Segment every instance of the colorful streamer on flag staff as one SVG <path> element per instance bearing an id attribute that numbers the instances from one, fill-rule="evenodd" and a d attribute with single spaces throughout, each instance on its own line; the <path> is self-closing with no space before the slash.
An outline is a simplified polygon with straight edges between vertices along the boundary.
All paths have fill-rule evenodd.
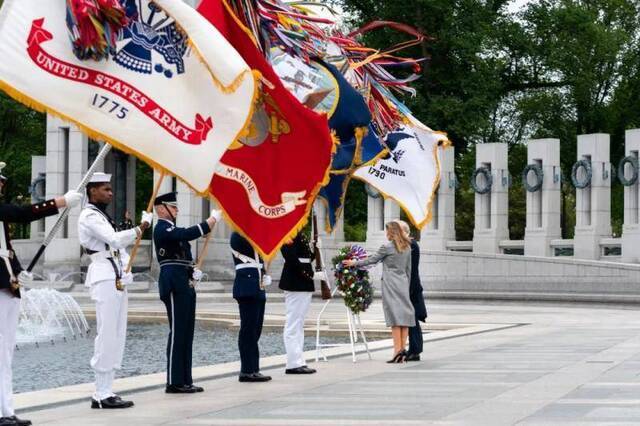
<path id="1" fill-rule="evenodd" d="M 431 39 L 409 25 L 387 21 L 374 21 L 348 34 L 343 34 L 330 19 L 318 16 L 312 11 L 312 7 L 331 8 L 323 3 L 304 1 L 285 3 L 279 0 L 232 0 L 232 4 L 238 15 L 252 31 L 266 57 L 270 58 L 270 52 L 275 47 L 311 66 L 321 60 L 341 71 L 343 78 L 337 77 L 338 83 L 343 79 L 355 88 L 364 98 L 370 117 L 368 123 L 352 119 L 353 138 L 340 127 L 351 121 L 340 114 L 340 104 L 330 112 L 330 126 L 340 142 L 332 164 L 331 179 L 319 194 L 327 205 L 327 231 L 331 230 L 340 216 L 349 179 L 357 169 L 368 165 L 389 153 L 392 148 L 385 144 L 386 135 L 407 124 L 413 118 L 409 109 L 395 96 L 400 95 L 415 95 L 415 89 L 409 85 L 420 77 L 421 65 L 425 58 L 414 59 L 397 56 L 396 52 L 421 44 Z M 408 35 L 412 38 L 383 50 L 377 50 L 363 45 L 356 39 L 361 35 L 385 27 Z M 394 76 L 395 71 L 408 69 L 411 73 L 401 78 Z M 349 105 L 358 115 L 360 110 Z"/>

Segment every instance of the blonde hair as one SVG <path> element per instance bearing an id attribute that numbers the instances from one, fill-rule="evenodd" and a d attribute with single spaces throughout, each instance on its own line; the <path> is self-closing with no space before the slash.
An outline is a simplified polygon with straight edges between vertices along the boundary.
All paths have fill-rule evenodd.
<path id="1" fill-rule="evenodd" d="M 400 219 L 394 221 L 400 225 L 400 226 L 403 232 L 410 238 L 410 235 L 411 233 L 409 224 L 406 221 L 402 220 L 398 220 Z"/>
<path id="2" fill-rule="evenodd" d="M 398 252 L 402 252 L 410 248 L 411 241 L 407 235 L 403 230 L 400 224 L 396 221 L 386 223 L 385 227 L 388 233 L 390 239 L 393 243 L 395 247 Z"/>

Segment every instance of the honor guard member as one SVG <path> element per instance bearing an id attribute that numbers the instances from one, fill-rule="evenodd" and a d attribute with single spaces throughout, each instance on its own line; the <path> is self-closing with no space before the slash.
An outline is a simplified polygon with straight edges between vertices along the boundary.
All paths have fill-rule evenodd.
<path id="1" fill-rule="evenodd" d="M 25 426 L 32 425 L 29 420 L 20 419 L 15 416 L 13 405 L 12 370 L 12 362 L 16 340 L 16 334 L 20 310 L 20 284 L 28 284 L 32 279 L 31 274 L 23 271 L 21 265 L 14 252 L 10 241 L 8 223 L 28 223 L 49 216 L 57 214 L 60 207 L 72 207 L 80 203 L 82 195 L 75 191 L 69 191 L 64 196 L 29 206 L 19 206 L 0 203 L 0 370 L 0 426 L 16 425 Z M 0 196 L 8 179 L 0 174 Z M 5 163 L 0 163 L 0 173 L 5 166 Z"/>
<path id="2" fill-rule="evenodd" d="M 420 355 L 423 351 L 423 336 L 420 322 L 425 322 L 427 317 L 427 313 L 422 286 L 419 274 L 420 252 L 420 248 L 417 242 L 410 235 L 410 228 L 407 222 L 398 219 L 398 221 L 403 231 L 411 240 L 411 266 L 410 289 L 410 298 L 414 308 L 415 314 L 415 327 L 409 327 L 408 335 L 409 347 L 405 361 L 420 361 Z"/>
<path id="3" fill-rule="evenodd" d="M 128 300 L 126 285 L 133 282 L 132 274 L 124 272 L 129 260 L 129 256 L 124 249 L 133 243 L 152 222 L 152 213 L 143 212 L 141 224 L 131 230 L 118 231 L 113 220 L 105 211 L 114 196 L 110 181 L 111 175 L 103 173 L 95 173 L 87 186 L 88 203 L 80 214 L 78 222 L 78 237 L 81 245 L 91 261 L 87 271 L 85 285 L 90 288 L 91 297 L 96 303 L 96 328 L 97 334 L 94 345 L 94 354 L 90 362 L 96 376 L 95 391 L 92 397 L 91 407 L 108 409 L 117 408 L 127 408 L 133 406 L 133 402 L 123 400 L 112 391 L 115 371 L 121 369 L 126 337 Z"/>
<path id="4" fill-rule="evenodd" d="M 317 370 L 307 367 L 303 354 L 304 338 L 304 320 L 309 308 L 314 290 L 314 280 L 326 280 L 326 274 L 322 272 L 314 272 L 312 265 L 313 252 L 310 247 L 310 243 L 304 234 L 300 231 L 292 241 L 281 248 L 281 252 L 285 261 L 279 285 L 280 289 L 284 290 L 285 298 L 286 318 L 283 336 L 287 355 L 286 374 L 313 374 Z"/>
<path id="5" fill-rule="evenodd" d="M 160 298 L 166 306 L 170 329 L 167 345 L 167 376 L 166 393 L 189 393 L 202 392 L 204 388 L 193 385 L 192 372 L 192 349 L 195 325 L 196 295 L 194 284 L 202 279 L 202 272 L 194 267 L 194 261 L 189 242 L 208 234 L 221 217 L 221 211 L 213 210 L 209 218 L 201 223 L 188 228 L 176 227 L 176 216 L 178 212 L 176 193 L 172 192 L 156 197 L 154 204 L 158 220 L 153 234 L 156 256 L 160 265 L 159 288 Z"/>
<path id="6" fill-rule="evenodd" d="M 254 250 L 250 243 L 238 233 L 234 232 L 231 236 L 230 241 L 231 249 L 236 272 L 233 288 L 233 296 L 239 305 L 240 321 L 240 328 L 238 342 L 241 361 L 241 369 L 239 377 L 239 382 L 263 382 L 271 380 L 270 376 L 262 375 L 259 371 L 259 351 L 258 342 L 260 338 L 263 324 L 266 299 L 265 287 L 271 284 L 271 277 L 266 273 L 262 259 Z"/>

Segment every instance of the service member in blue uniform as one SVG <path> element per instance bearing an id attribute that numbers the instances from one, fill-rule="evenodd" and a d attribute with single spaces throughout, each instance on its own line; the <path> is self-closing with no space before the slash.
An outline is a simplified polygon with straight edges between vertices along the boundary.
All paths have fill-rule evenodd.
<path id="1" fill-rule="evenodd" d="M 410 297 L 415 313 L 415 327 L 409 327 L 408 337 L 409 343 L 409 347 L 405 361 L 420 361 L 420 355 L 423 351 L 423 337 L 420 322 L 425 322 L 427 317 L 427 312 L 419 273 L 420 253 L 420 249 L 419 245 L 414 239 L 410 237 L 410 228 L 407 222 L 399 220 L 403 232 L 411 239 L 411 266 L 410 289 Z"/>
<path id="2" fill-rule="evenodd" d="M 58 209 L 64 207 L 71 207 L 79 204 L 82 198 L 81 194 L 75 191 L 70 191 L 62 197 L 31 205 L 22 206 L 0 203 L 0 426 L 26 426 L 31 425 L 30 421 L 16 417 L 13 406 L 12 363 L 16 340 L 16 334 L 20 312 L 20 286 L 29 283 L 32 279 L 32 275 L 23 270 L 10 242 L 8 223 L 27 223 L 47 217 L 58 213 Z M 0 174 L 0 197 L 7 181 L 6 177 Z M 6 164 L 0 163 L 0 173 Z"/>
<path id="3" fill-rule="evenodd" d="M 193 385 L 192 372 L 192 349 L 195 325 L 196 295 L 194 284 L 202 278 L 202 272 L 194 267 L 194 261 L 189 242 L 208 234 L 221 217 L 221 211 L 213 210 L 207 220 L 188 228 L 176 227 L 176 216 L 178 212 L 176 193 L 172 192 L 157 197 L 154 203 L 158 221 L 153 234 L 156 256 L 160 265 L 159 288 L 160 297 L 166 307 L 170 328 L 167 346 L 167 376 L 166 393 L 191 393 L 202 392 L 204 388 Z"/>
<path id="4" fill-rule="evenodd" d="M 233 297 L 238 302 L 241 321 L 238 342 L 241 361 L 241 369 L 239 377 L 239 382 L 262 382 L 271 380 L 270 376 L 262 375 L 259 370 L 259 351 L 258 344 L 261 334 L 264 317 L 266 298 L 265 287 L 271 285 L 271 277 L 266 273 L 262 259 L 254 250 L 250 243 L 237 232 L 231 234 L 230 242 L 236 273 L 233 288 Z"/>

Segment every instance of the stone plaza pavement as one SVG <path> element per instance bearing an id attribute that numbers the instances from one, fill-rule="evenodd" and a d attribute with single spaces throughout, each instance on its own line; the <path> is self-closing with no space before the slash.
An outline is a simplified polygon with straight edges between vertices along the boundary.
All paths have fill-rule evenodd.
<path id="1" fill-rule="evenodd" d="M 22 415 L 33 420 L 35 425 L 401 425 L 454 424 L 484 425 L 640 424 L 640 323 L 637 307 L 631 306 L 436 301 L 428 303 L 429 315 L 424 353 L 421 361 L 396 366 L 384 363 L 391 355 L 390 340 L 373 343 L 372 361 L 361 353 L 355 365 L 344 349 L 334 349 L 336 356 L 327 362 L 311 363 L 319 372 L 311 376 L 285 376 L 282 356 L 264 360 L 263 372 L 273 375 L 273 382 L 261 384 L 238 383 L 236 376 L 237 363 L 202 368 L 195 372 L 206 392 L 193 395 L 166 395 L 162 389 L 163 374 L 119 380 L 115 390 L 124 392 L 137 403 L 134 408 L 121 411 L 90 410 L 89 405 L 90 385 L 18 395 L 16 401 Z M 199 313 L 234 314 L 236 307 L 233 303 L 200 301 Z M 363 317 L 365 325 L 379 324 L 382 316 L 379 299 Z M 268 304 L 267 312 L 271 322 L 283 317 L 282 300 L 275 297 Z M 344 318 L 344 307 L 337 301 L 331 304 L 326 317 L 337 322 Z M 159 309 L 160 305 L 131 301 L 131 312 Z M 308 319 L 313 320 L 322 303 L 317 300 Z"/>

